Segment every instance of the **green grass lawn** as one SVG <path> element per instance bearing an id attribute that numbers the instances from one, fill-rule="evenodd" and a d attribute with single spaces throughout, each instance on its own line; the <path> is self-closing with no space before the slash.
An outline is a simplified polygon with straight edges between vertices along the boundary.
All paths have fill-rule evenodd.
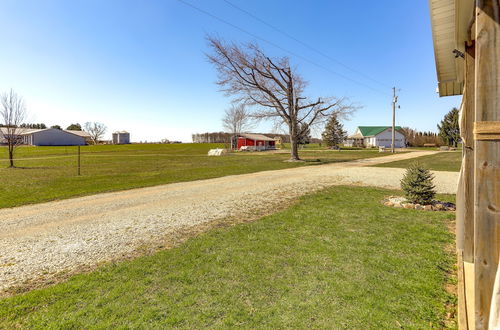
<path id="1" fill-rule="evenodd" d="M 149 186 L 161 184 L 210 178 L 261 171 L 347 161 L 363 158 L 386 156 L 375 151 L 310 151 L 301 153 L 305 163 L 296 163 L 284 162 L 290 155 L 265 152 L 261 153 L 237 153 L 219 157 L 207 157 L 208 149 L 223 146 L 216 144 L 173 144 L 169 145 L 155 144 L 134 144 L 132 145 L 112 145 L 86 146 L 81 148 L 82 175 L 77 177 L 77 160 L 76 153 L 77 147 L 20 147 L 17 151 L 15 164 L 18 168 L 8 168 L 6 148 L 0 146 L 0 176 L 2 180 L 0 187 L 0 207 L 8 207 L 110 191 Z"/>
<path id="2" fill-rule="evenodd" d="M 299 151 L 324 150 L 329 150 L 330 148 L 324 143 L 318 144 L 320 143 L 309 143 L 311 144 L 300 145 L 299 147 Z M 368 149 L 357 147 L 346 147 L 342 146 L 341 149 L 344 150 L 370 150 Z M 283 143 L 284 150 L 285 149 L 290 149 L 290 143 Z"/>
<path id="3" fill-rule="evenodd" d="M 350 187 L 336 187 L 301 198 L 299 202 L 285 210 L 253 222 L 213 229 L 177 247 L 133 260 L 102 266 L 95 272 L 75 276 L 65 283 L 0 300 L 0 328 L 28 327 L 41 328 L 226 328 L 230 327 L 263 328 L 427 329 L 453 325 L 445 322 L 446 306 L 455 302 L 455 297 L 444 289 L 455 262 L 449 247 L 453 242 L 453 236 L 446 227 L 455 215 L 448 212 L 429 212 L 391 208 L 381 205 L 380 200 L 395 191 L 372 188 Z"/>
<path id="4" fill-rule="evenodd" d="M 414 159 L 398 161 L 376 165 L 378 167 L 389 167 L 406 168 L 412 163 L 416 161 L 425 166 L 430 170 L 441 171 L 460 171 L 462 153 L 459 151 L 454 152 L 443 152 L 432 155 L 419 157 Z"/>

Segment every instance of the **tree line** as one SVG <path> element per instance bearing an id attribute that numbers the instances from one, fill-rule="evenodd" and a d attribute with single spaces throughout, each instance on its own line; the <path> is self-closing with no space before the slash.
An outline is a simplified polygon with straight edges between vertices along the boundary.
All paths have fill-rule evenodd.
<path id="1" fill-rule="evenodd" d="M 407 127 L 402 128 L 402 133 L 405 137 L 408 147 L 422 147 L 425 145 L 431 145 L 440 146 L 444 145 L 444 141 L 439 135 L 438 133 L 432 132 L 423 132 Z"/>
<path id="2" fill-rule="evenodd" d="M 0 127 L 15 127 L 31 129 L 47 129 L 48 127 L 46 124 L 42 123 L 23 123 L 18 126 L 14 125 L 10 125 L 2 123 L 0 123 Z M 84 128 L 78 123 L 72 124 L 65 128 L 65 130 L 81 131 L 88 130 L 93 126 L 92 123 L 88 122 L 90 123 L 85 123 Z M 53 125 L 49 127 L 51 128 L 58 129 L 64 129 L 59 125 Z"/>

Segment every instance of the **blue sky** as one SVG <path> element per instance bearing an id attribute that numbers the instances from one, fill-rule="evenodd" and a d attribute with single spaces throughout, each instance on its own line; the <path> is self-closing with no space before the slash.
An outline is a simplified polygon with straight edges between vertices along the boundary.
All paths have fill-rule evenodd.
<path id="1" fill-rule="evenodd" d="M 400 87 L 397 124 L 424 130 L 436 131 L 436 125 L 448 110 L 461 102 L 458 97 L 439 98 L 436 92 L 436 79 L 427 1 L 299 1 L 281 0 L 253 1 L 233 0 L 229 1 L 364 75 L 353 72 L 237 10 L 223 0 L 183 0 L 281 48 L 276 47 L 196 10 L 177 0 L 96 1 L 4 0 L 0 4 L 0 30 L 2 34 L 2 50 L 0 54 L 0 93 L 12 88 L 25 98 L 31 121 L 66 126 L 73 122 L 100 121 L 108 126 L 108 136 L 114 130 L 129 130 L 133 141 L 156 141 L 163 139 L 190 141 L 191 133 L 222 130 L 221 118 L 230 101 L 215 86 L 216 74 L 204 55 L 208 50 L 205 38 L 207 34 L 218 35 L 226 40 L 240 42 L 257 41 L 266 52 L 273 56 L 289 56 L 293 64 L 309 83 L 308 96 L 346 96 L 364 107 L 343 125 L 351 134 L 357 125 L 391 125 L 391 86 Z M 266 131 L 270 126 L 264 122 L 257 130 Z"/>

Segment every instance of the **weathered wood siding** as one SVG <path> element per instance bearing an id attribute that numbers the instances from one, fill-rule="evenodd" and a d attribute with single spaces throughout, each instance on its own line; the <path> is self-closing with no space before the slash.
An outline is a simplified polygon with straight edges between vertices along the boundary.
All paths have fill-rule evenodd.
<path id="1" fill-rule="evenodd" d="M 475 188 L 474 193 L 474 234 L 475 300 L 475 321 L 477 329 L 487 329 L 489 320 L 491 304 L 494 298 L 493 289 L 498 267 L 500 247 L 500 196 L 499 192 L 500 180 L 500 131 L 497 131 L 497 139 L 485 139 L 479 134 L 475 134 L 474 155 Z M 476 43 L 475 64 L 475 127 L 482 127 L 500 121 L 500 2 L 496 0 L 477 0 L 476 5 L 475 39 Z"/>

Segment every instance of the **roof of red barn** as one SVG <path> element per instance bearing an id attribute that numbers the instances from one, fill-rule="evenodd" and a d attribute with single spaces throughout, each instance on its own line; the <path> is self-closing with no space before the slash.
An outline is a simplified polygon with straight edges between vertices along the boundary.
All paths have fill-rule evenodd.
<path id="1" fill-rule="evenodd" d="M 275 139 L 261 134 L 246 133 L 242 133 L 238 136 L 253 140 L 268 141 L 275 141 Z"/>

